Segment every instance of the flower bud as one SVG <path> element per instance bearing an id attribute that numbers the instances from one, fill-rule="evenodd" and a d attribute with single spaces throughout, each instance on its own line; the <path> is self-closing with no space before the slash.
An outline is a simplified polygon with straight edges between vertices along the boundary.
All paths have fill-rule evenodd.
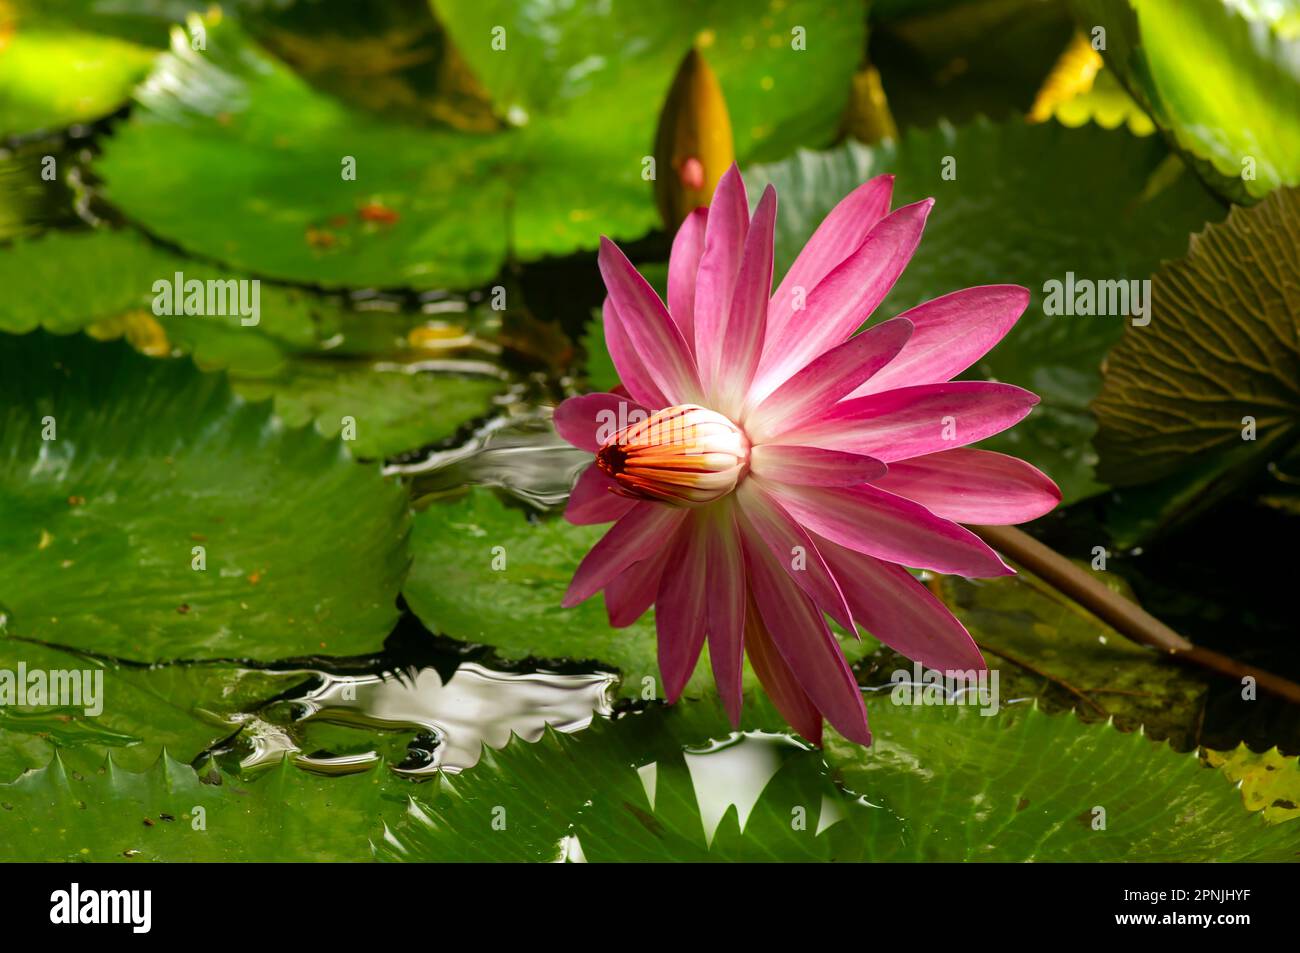
<path id="1" fill-rule="evenodd" d="M 667 408 L 614 434 L 598 451 L 597 463 L 601 470 L 614 479 L 624 495 L 687 506 L 707 504 L 729 494 L 748 470 L 750 445 L 744 432 L 725 416 L 696 405 L 687 404 Z"/>

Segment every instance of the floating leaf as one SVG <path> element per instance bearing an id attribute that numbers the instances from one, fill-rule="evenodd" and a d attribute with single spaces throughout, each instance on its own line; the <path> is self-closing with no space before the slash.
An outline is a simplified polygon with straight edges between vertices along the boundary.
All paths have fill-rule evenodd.
<path id="1" fill-rule="evenodd" d="M 356 465 L 341 446 L 307 430 L 287 431 L 266 405 L 250 405 L 232 395 L 222 375 L 202 375 L 186 362 L 148 360 L 124 346 L 35 333 L 0 337 L 0 419 L 6 439 L 0 464 L 0 595 L 9 633 L 139 660 L 244 656 L 264 659 L 317 652 L 357 653 L 376 649 L 397 619 L 395 596 L 405 565 L 406 493 L 371 469 Z"/>
<path id="2" fill-rule="evenodd" d="M 832 769 L 861 800 L 845 797 L 827 786 L 820 757 L 774 735 L 732 735 L 718 705 L 701 701 L 630 715 L 570 737 L 551 735 L 536 745 L 514 743 L 437 791 L 417 793 L 417 806 L 390 831 L 378 850 L 382 860 L 549 860 L 578 856 L 590 861 L 743 860 L 1031 861 L 1036 860 L 1286 860 L 1300 852 L 1300 822 L 1271 827 L 1242 807 L 1240 797 L 1219 773 L 1138 734 L 1124 734 L 1107 725 L 1084 725 L 1071 715 L 1048 716 L 1026 704 L 987 718 L 970 706 L 902 706 L 883 697 L 868 702 L 876 741 L 869 749 L 832 737 L 824 754 Z M 1094 828 L 1094 808 L 1105 808 L 1104 828 Z M 747 711 L 746 721 L 766 722 L 762 712 Z M 493 829 L 493 818 L 504 815 L 507 825 Z"/>
<path id="3" fill-rule="evenodd" d="M 1100 424 L 1096 442 L 1101 458 L 1099 473 L 1108 482 L 1125 485 L 1167 477 L 1185 468 L 1210 469 L 1211 476 L 1235 469 L 1250 472 L 1283 453 L 1300 435 L 1300 249 L 1295 239 L 1300 227 L 1300 190 L 1282 188 L 1251 209 L 1234 208 L 1226 220 L 1193 237 L 1187 257 L 1162 268 L 1153 279 L 1152 314 L 1149 326 L 1129 328 L 1107 358 L 1103 388 L 1093 405 Z"/>
<path id="4" fill-rule="evenodd" d="M 0 669 L 17 676 L 20 664 L 28 672 L 90 672 L 89 685 L 102 678 L 103 693 L 96 698 L 98 711 L 86 711 L 90 698 L 84 695 L 78 705 L 26 707 L 12 704 L 0 707 L 0 782 L 13 780 L 25 771 L 47 766 L 57 749 L 66 769 L 88 775 L 101 767 L 110 750 L 118 767 L 139 772 L 151 766 L 165 748 L 174 756 L 190 759 L 239 730 L 234 715 L 284 690 L 297 675 L 246 669 L 232 664 L 144 666 L 99 659 L 12 638 L 0 640 Z M 88 683 L 85 675 L 79 676 L 83 692 Z"/>
<path id="5" fill-rule="evenodd" d="M 656 113 L 683 52 L 702 36 L 731 110 L 739 155 L 779 155 L 795 144 L 829 139 L 861 47 L 863 24 L 858 5 L 789 2 L 762 27 L 745 0 L 714 0 L 706 5 L 667 12 L 623 3 L 602 12 L 534 2 L 455 4 L 437 12 L 464 57 L 514 128 L 482 136 L 406 125 L 360 113 L 319 92 L 254 46 L 228 21 L 209 27 L 206 51 L 194 51 L 180 32 L 141 92 L 131 118 L 115 130 L 98 165 L 109 198 L 151 231 L 192 251 L 259 275 L 333 286 L 469 287 L 496 275 L 509 249 L 524 262 L 595 246 L 599 234 L 633 238 L 653 228 L 656 218 L 642 160 L 651 152 Z M 817 53 L 791 49 L 794 28 L 806 29 Z M 493 50 L 493 28 L 505 30 L 506 50 Z M 382 220 L 359 214 L 373 205 L 388 211 Z"/>
<path id="6" fill-rule="evenodd" d="M 866 749 L 833 735 L 827 740 L 826 757 L 847 788 L 904 819 L 908 828 L 906 859 L 953 861 L 1119 861 L 1210 862 L 1295 860 L 1300 854 L 1300 822 L 1268 827 L 1259 816 L 1243 810 L 1240 797 L 1219 773 L 1205 768 L 1195 753 L 1180 754 L 1137 733 L 1123 733 L 1106 724 L 1085 725 L 1070 714 L 1050 716 L 1028 705 L 1015 706 L 995 717 L 984 717 L 974 706 L 894 705 L 883 699 L 868 706 L 875 742 Z"/>
<path id="7" fill-rule="evenodd" d="M 346 445 L 359 457 L 372 458 L 413 450 L 450 436 L 467 421 L 484 414 L 504 386 L 498 374 L 423 371 L 420 358 L 440 356 L 437 351 L 407 353 L 407 338 L 422 327 L 418 316 L 353 312 L 340 299 L 264 282 L 258 286 L 258 323 L 244 326 L 242 315 L 152 315 L 155 281 L 174 283 L 178 273 L 187 281 L 248 281 L 247 277 L 175 256 L 131 232 L 53 233 L 0 251 L 0 284 L 11 292 L 0 304 L 0 330 L 23 333 L 39 326 L 62 335 L 87 327 L 99 339 L 125 336 L 136 349 L 157 357 L 174 351 L 192 354 L 201 368 L 229 370 L 235 391 L 253 400 L 275 397 L 277 413 L 292 427 L 314 422 L 320 434 L 334 438 L 351 417 L 356 432 Z M 477 319 L 466 312 L 466 323 Z"/>
<path id="8" fill-rule="evenodd" d="M 311 775 L 283 762 L 255 780 L 243 780 L 209 768 L 202 774 L 164 754 L 149 770 L 135 774 L 110 761 L 89 774 L 71 771 L 58 756 L 46 767 L 0 787 L 0 855 L 5 861 L 104 862 L 363 861 L 372 857 L 371 840 L 381 833 L 385 819 L 395 821 L 404 810 L 407 794 L 416 785 L 395 778 L 382 766 L 365 773 L 325 779 Z"/>
<path id="9" fill-rule="evenodd" d="M 1263 812 L 1263 817 L 1272 824 L 1300 819 L 1300 763 L 1296 757 L 1284 757 L 1276 747 L 1261 753 L 1253 752 L 1243 743 L 1236 750 L 1229 752 L 1205 751 L 1208 764 L 1220 769 L 1231 780 L 1240 784 L 1245 805 L 1248 810 Z"/>
<path id="10" fill-rule="evenodd" d="M 1300 30 L 1296 30 L 1297 14 L 1278 4 L 1220 0 L 1189 4 L 1183 0 L 1074 0 L 1087 22 L 1105 26 L 1108 38 L 1107 57 L 1158 124 L 1190 155 L 1203 162 L 1200 166 L 1214 186 L 1234 199 L 1258 199 L 1280 185 L 1300 185 L 1300 117 L 1293 105 L 1300 96 Z"/>
<path id="11" fill-rule="evenodd" d="M 1092 474 L 1094 458 L 1088 443 L 1095 426 L 1086 406 L 1100 384 L 1099 362 L 1129 320 L 1124 316 L 1049 316 L 1043 311 L 1048 280 L 1065 281 L 1068 273 L 1094 281 L 1145 278 L 1161 260 L 1183 250 L 1187 232 L 1221 216 L 1221 208 L 1191 175 L 1184 173 L 1150 195 L 1147 185 L 1168 156 L 1160 142 L 1089 127 L 1073 130 L 1054 125 L 976 123 L 963 127 L 907 132 L 900 142 L 868 147 L 852 144 L 824 153 L 802 153 L 782 163 L 750 169 L 746 181 L 755 198 L 767 182 L 776 184 L 781 203 L 777 226 L 777 268 L 784 271 L 823 216 L 857 184 L 883 172 L 895 173 L 895 206 L 933 195 L 937 200 L 920 247 L 877 315 L 889 318 L 918 303 L 967 286 L 1017 282 L 1031 289 L 1031 305 L 1007 337 L 967 374 L 1025 386 L 1042 397 L 1042 404 L 1020 425 L 982 445 L 1028 459 L 1055 479 L 1070 502 L 1100 489 Z"/>
<path id="12" fill-rule="evenodd" d="M 135 84 L 147 74 L 154 57 L 153 51 L 120 40 L 79 32 L 30 29 L 21 24 L 7 35 L 0 22 L 0 138 L 17 134 L 56 129 L 103 118 L 126 103 Z"/>

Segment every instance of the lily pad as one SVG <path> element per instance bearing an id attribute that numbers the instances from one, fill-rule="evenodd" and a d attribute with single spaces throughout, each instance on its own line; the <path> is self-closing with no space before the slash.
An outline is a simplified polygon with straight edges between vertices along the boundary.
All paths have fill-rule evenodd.
<path id="1" fill-rule="evenodd" d="M 1248 475 L 1287 451 L 1300 436 L 1300 253 L 1295 238 L 1300 225 L 1300 189 L 1280 189 L 1251 209 L 1234 208 L 1226 220 L 1193 237 L 1187 257 L 1162 268 L 1153 279 L 1153 310 L 1150 326 L 1129 328 L 1107 358 L 1103 388 L 1093 405 L 1100 424 L 1096 440 L 1102 478 L 1119 485 L 1137 484 L 1194 469 L 1207 480 L 1233 470 Z"/>
<path id="2" fill-rule="evenodd" d="M 165 754 L 145 772 L 126 771 L 111 758 L 94 773 L 73 772 L 58 756 L 46 767 L 0 787 L 0 836 L 5 861 L 104 862 L 362 861 L 372 858 L 371 840 L 381 834 L 385 819 L 396 820 L 405 808 L 407 790 L 416 785 L 395 778 L 382 766 L 361 774 L 326 779 L 310 775 L 284 762 L 254 780 L 243 780 L 209 768 L 201 774 Z"/>
<path id="3" fill-rule="evenodd" d="M 1026 458 L 1057 480 L 1068 503 L 1100 490 L 1092 472 L 1095 457 L 1087 443 L 1096 427 L 1086 405 L 1099 388 L 1101 360 L 1131 318 L 1124 315 L 1048 315 L 1044 309 L 1051 279 L 1066 283 L 1068 274 L 1091 281 L 1145 279 L 1162 260 L 1184 251 L 1187 233 L 1222 217 L 1222 209 L 1190 173 L 1176 171 L 1170 181 L 1165 147 L 1153 138 L 1137 139 L 1121 131 L 978 121 L 967 126 L 905 132 L 900 142 L 868 147 L 853 143 L 825 153 L 802 152 L 785 162 L 748 169 L 747 184 L 755 197 L 770 181 L 780 194 L 776 252 L 778 272 L 786 269 L 823 216 L 856 185 L 877 174 L 895 173 L 895 206 L 933 195 L 937 201 L 917 253 L 878 312 L 881 321 L 925 300 L 968 286 L 1017 282 L 1031 289 L 1031 304 L 1011 333 L 967 374 L 1021 385 L 1042 396 L 1042 403 L 1019 426 L 981 445 Z"/>
<path id="4" fill-rule="evenodd" d="M 968 706 L 902 706 L 882 699 L 868 703 L 876 742 L 869 749 L 832 737 L 824 754 L 833 772 L 858 797 L 848 797 L 828 786 L 821 757 L 775 735 L 731 733 L 719 706 L 711 702 L 684 703 L 598 724 L 574 737 L 551 735 L 538 745 L 512 744 L 435 792 L 419 792 L 416 807 L 391 830 L 379 848 L 380 859 L 405 860 L 749 860 L 1029 861 L 1036 860 L 1285 860 L 1300 852 L 1300 822 L 1270 826 L 1246 809 L 1230 782 L 1197 758 L 1103 724 L 1085 726 L 1070 714 L 1048 716 L 1026 704 L 991 718 Z M 1094 826 L 1095 808 L 1104 808 L 1104 827 Z M 763 723 L 763 713 L 750 711 L 745 720 Z"/>
<path id="5" fill-rule="evenodd" d="M 395 596 L 405 565 L 406 493 L 371 469 L 354 463 L 340 443 L 329 443 L 311 431 L 288 430 L 265 405 L 250 405 L 232 394 L 223 376 L 199 374 L 188 362 L 150 360 L 121 345 L 37 333 L 0 337 L 5 374 L 0 381 L 0 418 L 6 438 L 0 469 L 0 594 L 8 633 L 137 660 L 228 657 L 272 658 L 317 652 L 356 653 L 377 649 L 397 618 Z"/>
<path id="6" fill-rule="evenodd" d="M 0 35 L 0 138 L 97 120 L 117 110 L 128 101 L 133 86 L 146 75 L 154 59 L 153 51 L 122 40 L 79 32 L 25 27 L 21 22 L 9 35 Z"/>
<path id="7" fill-rule="evenodd" d="M 1257 200 L 1279 185 L 1300 185 L 1300 118 L 1293 107 L 1300 93 L 1300 32 L 1296 11 L 1287 5 L 1246 0 L 1221 0 L 1192 4 L 1177 0 L 1074 0 L 1088 22 L 1104 26 L 1108 34 L 1107 58 L 1157 122 L 1199 166 L 1213 186 L 1234 199 Z"/>
<path id="8" fill-rule="evenodd" d="M 703 42 L 726 91 L 742 155 L 777 155 L 800 143 L 821 143 L 831 136 L 860 52 L 864 26 L 861 7 L 796 0 L 760 19 L 744 0 L 711 0 L 709 4 L 654 11 L 636 4 L 565 10 L 544 3 L 448 5 L 443 23 L 489 90 L 517 89 L 536 62 L 567 77 L 552 88 L 534 87 L 545 103 L 518 98 L 498 105 L 513 127 L 495 134 L 474 134 L 402 124 L 361 113 L 316 90 L 256 46 L 228 20 L 208 27 L 206 51 L 194 51 L 182 33 L 137 94 L 138 106 L 108 141 L 98 166 L 109 198 L 151 231 L 188 250 L 256 274 L 332 287 L 358 286 L 469 287 L 491 279 L 510 252 L 525 261 L 595 246 L 599 234 L 628 238 L 643 234 L 657 223 L 649 182 L 641 178 L 659 107 L 678 60 L 692 42 Z M 793 28 L 806 28 L 808 50 L 792 49 Z M 506 50 L 493 50 L 494 26 L 505 28 Z"/>
<path id="9" fill-rule="evenodd" d="M 0 782 L 12 780 L 26 771 L 46 767 L 57 750 L 66 769 L 88 775 L 100 767 L 111 750 L 116 766 L 139 772 L 152 766 L 164 749 L 189 760 L 239 730 L 233 715 L 282 691 L 296 676 L 242 668 L 231 664 L 192 664 L 152 667 L 115 662 L 12 638 L 0 639 L 0 669 L 16 674 L 23 665 L 26 672 L 91 672 L 79 677 L 82 690 L 102 679 L 102 693 L 90 709 L 83 694 L 81 706 L 0 706 Z"/>
<path id="10" fill-rule="evenodd" d="M 1206 688 L 1204 679 L 1184 666 L 1176 665 L 1154 650 L 1132 642 L 1069 599 L 1021 568 L 1016 576 L 993 580 L 968 580 L 957 577 L 940 577 L 944 601 L 970 632 L 983 651 L 988 665 L 1001 671 L 1003 698 L 1041 697 L 1046 709 L 1071 708 L 1086 722 L 1111 720 L 1126 732 L 1142 728 L 1149 737 L 1168 741 L 1179 750 L 1195 749 Z"/>
<path id="11" fill-rule="evenodd" d="M 1017 706 L 994 717 L 985 717 L 973 706 L 894 705 L 885 700 L 869 706 L 875 744 L 866 749 L 833 735 L 827 742 L 826 758 L 847 788 L 903 818 L 908 827 L 907 859 L 954 861 L 1123 861 L 1210 862 L 1294 860 L 1300 853 L 1300 822 L 1268 826 L 1259 815 L 1244 809 L 1240 796 L 1219 772 L 1206 768 L 1195 753 L 1179 754 L 1137 732 L 1123 733 L 1106 724 L 1085 725 L 1070 714 L 1048 715 L 1029 705 Z"/>
<path id="12" fill-rule="evenodd" d="M 653 610 L 625 630 L 609 626 L 602 600 L 598 596 L 568 610 L 560 606 L 577 564 L 609 527 L 605 526 L 574 526 L 557 517 L 531 520 L 522 510 L 508 508 L 489 489 L 475 488 L 459 500 L 434 504 L 416 515 L 411 542 L 414 559 L 402 593 L 408 604 L 428 629 L 460 640 L 491 645 L 502 657 L 587 660 L 611 666 L 623 675 L 619 690 L 627 697 L 659 697 L 660 692 Z M 706 649 L 685 692 L 693 698 L 714 691 Z M 869 638 L 859 642 L 847 636 L 840 641 L 852 661 L 875 646 Z M 754 691 L 757 683 L 747 670 L 746 687 Z"/>
<path id="13" fill-rule="evenodd" d="M 59 335 L 88 328 L 97 337 L 124 336 L 139 349 L 156 356 L 188 352 L 204 370 L 228 370 L 235 392 L 253 400 L 275 397 L 277 414 L 292 427 L 314 422 L 319 432 L 333 439 L 352 418 L 347 447 L 360 458 L 374 458 L 410 451 L 450 436 L 467 421 L 484 414 L 504 387 L 499 374 L 424 371 L 419 360 L 442 355 L 410 346 L 409 339 L 424 321 L 420 316 L 352 311 L 341 298 L 265 282 L 259 284 L 257 324 L 244 325 L 242 315 L 152 315 L 153 283 L 181 274 L 185 280 L 249 280 L 245 277 L 172 254 L 130 231 L 54 234 L 0 250 L 0 284 L 11 291 L 0 304 L 0 330 L 21 333 L 41 326 Z M 468 310 L 460 316 L 466 337 L 480 318 Z"/>

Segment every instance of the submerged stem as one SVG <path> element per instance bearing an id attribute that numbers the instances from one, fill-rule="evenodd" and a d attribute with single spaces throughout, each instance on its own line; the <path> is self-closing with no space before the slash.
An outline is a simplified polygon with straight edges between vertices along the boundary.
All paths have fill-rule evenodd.
<path id="1" fill-rule="evenodd" d="M 1285 678 L 1238 661 L 1216 651 L 1196 646 L 1130 600 L 1112 590 L 1066 558 L 1022 531 L 1010 526 L 972 526 L 972 530 L 989 544 L 1086 608 L 1121 634 L 1135 642 L 1155 648 L 1173 657 L 1237 679 L 1251 676 L 1260 688 L 1294 703 L 1300 704 L 1300 685 Z"/>

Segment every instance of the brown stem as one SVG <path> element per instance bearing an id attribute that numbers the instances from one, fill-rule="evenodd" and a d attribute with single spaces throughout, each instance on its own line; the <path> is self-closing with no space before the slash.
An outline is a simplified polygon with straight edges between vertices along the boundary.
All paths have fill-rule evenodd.
<path id="1" fill-rule="evenodd" d="M 1009 526 L 972 526 L 972 530 L 989 544 L 1086 608 L 1103 621 L 1131 640 L 1165 652 L 1177 659 L 1238 679 L 1251 676 L 1259 687 L 1291 702 L 1300 704 L 1300 684 L 1238 661 L 1220 653 L 1193 644 L 1130 600 L 1118 594 L 1066 558 L 1020 530 Z"/>

